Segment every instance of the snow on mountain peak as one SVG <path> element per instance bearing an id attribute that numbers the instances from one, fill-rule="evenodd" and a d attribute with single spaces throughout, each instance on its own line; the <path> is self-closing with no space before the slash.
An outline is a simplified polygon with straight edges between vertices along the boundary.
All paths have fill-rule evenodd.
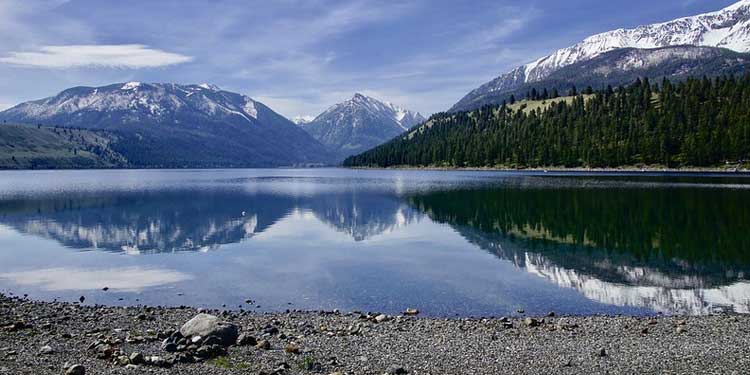
<path id="1" fill-rule="evenodd" d="M 128 113 L 123 117 L 130 121 L 163 120 L 178 113 L 191 112 L 207 116 L 222 116 L 228 118 L 241 118 L 253 124 L 258 117 L 258 109 L 256 104 L 251 98 L 237 94 L 219 92 L 217 86 L 167 84 L 157 83 L 147 85 L 139 82 L 128 82 L 123 84 L 117 84 L 96 88 L 82 87 L 66 90 L 53 97 L 21 104 L 8 110 L 23 115 L 43 119 L 48 119 L 57 116 L 74 114 L 93 111 L 115 113 Z"/>
<path id="2" fill-rule="evenodd" d="M 311 122 L 315 119 L 315 116 L 307 115 L 296 115 L 292 120 L 295 124 L 300 125 L 305 125 Z"/>
<path id="3" fill-rule="evenodd" d="M 741 9 L 741 8 L 750 7 L 750 0 L 741 0 L 727 7 L 720 11 L 718 12 L 729 11 L 733 11 Z"/>
<path id="4" fill-rule="evenodd" d="M 666 22 L 641 26 L 631 29 L 618 29 L 591 36 L 572 46 L 558 50 L 549 55 L 524 66 L 525 82 L 537 81 L 546 77 L 553 71 L 580 61 L 588 60 L 609 51 L 622 48 L 654 48 L 683 45 L 706 46 L 727 48 L 739 52 L 750 52 L 750 0 L 743 0 L 719 11 L 694 16 L 681 18 Z"/>
<path id="5" fill-rule="evenodd" d="M 258 113 L 257 109 L 253 100 L 248 97 L 245 97 L 245 104 L 243 108 L 246 113 L 252 117 L 256 119 L 257 119 Z"/>
<path id="6" fill-rule="evenodd" d="M 514 89 L 528 83 L 541 81 L 560 69 L 580 62 L 590 60 L 610 51 L 625 48 L 652 49 L 685 45 L 726 48 L 738 52 L 750 52 L 750 0 L 741 0 L 721 10 L 694 16 L 680 18 L 665 22 L 639 26 L 629 29 L 621 28 L 590 36 L 571 46 L 563 48 L 504 74 L 474 90 L 456 104 L 453 108 L 464 108 L 475 99 L 489 93 L 499 93 Z"/>
<path id="7" fill-rule="evenodd" d="M 123 90 L 133 90 L 138 88 L 141 84 L 141 82 L 136 82 L 132 81 L 134 82 L 128 82 L 123 85 L 120 89 Z"/>
<path id="8" fill-rule="evenodd" d="M 220 91 L 220 88 L 216 85 L 205 83 L 200 83 L 202 84 L 198 84 L 197 86 L 207 90 L 216 91 Z"/>

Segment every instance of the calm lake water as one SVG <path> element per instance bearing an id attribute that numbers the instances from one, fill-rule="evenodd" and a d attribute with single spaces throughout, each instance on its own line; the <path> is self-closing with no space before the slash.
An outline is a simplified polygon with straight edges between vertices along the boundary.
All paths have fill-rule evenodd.
<path id="1" fill-rule="evenodd" d="M 513 316 L 518 308 L 536 316 L 553 310 L 559 314 L 705 314 L 717 311 L 750 312 L 750 178 L 703 175 L 600 175 L 536 173 L 409 171 L 367 171 L 336 169 L 252 170 L 40 171 L 0 172 L 0 291 L 37 299 L 74 301 L 84 294 L 87 304 L 134 305 L 188 305 L 265 311 L 327 309 L 398 312 L 412 306 L 431 316 Z"/>

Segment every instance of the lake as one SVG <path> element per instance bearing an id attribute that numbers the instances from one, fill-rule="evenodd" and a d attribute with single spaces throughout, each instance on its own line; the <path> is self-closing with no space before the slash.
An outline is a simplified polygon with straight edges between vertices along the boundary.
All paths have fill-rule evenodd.
<path id="1" fill-rule="evenodd" d="M 411 306 L 428 316 L 491 316 L 556 313 L 581 315 L 602 314 L 708 314 L 720 311 L 750 313 L 750 177 L 703 174 L 611 174 L 317 169 L 274 169 L 266 170 L 111 170 L 89 171 L 0 171 L 0 291 L 42 300 L 76 301 L 85 295 L 85 304 L 191 306 L 265 311 L 337 309 L 398 313 Z"/>

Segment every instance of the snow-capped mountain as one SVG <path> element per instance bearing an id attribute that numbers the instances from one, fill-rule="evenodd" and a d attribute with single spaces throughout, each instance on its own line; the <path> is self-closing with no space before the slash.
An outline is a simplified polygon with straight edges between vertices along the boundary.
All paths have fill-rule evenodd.
<path id="1" fill-rule="evenodd" d="M 350 100 L 334 105 L 303 127 L 311 135 L 339 155 L 341 160 L 346 157 L 362 152 L 385 142 L 426 120 L 421 114 L 357 93 Z"/>
<path id="2" fill-rule="evenodd" d="M 185 85 L 169 83 L 150 83 L 128 82 L 99 87 L 77 87 L 65 90 L 55 96 L 20 104 L 0 113 L 0 119 L 10 122 L 27 123 L 105 130 L 112 132 L 117 140 L 114 147 L 136 165 L 153 166 L 266 166 L 320 163 L 330 160 L 330 153 L 318 142 L 291 122 L 261 103 L 241 94 L 225 91 L 209 84 Z"/>
<path id="3" fill-rule="evenodd" d="M 300 126 L 303 126 L 310 123 L 311 122 L 315 119 L 315 116 L 307 115 L 296 115 L 291 121 Z"/>
<path id="4" fill-rule="evenodd" d="M 724 48 L 689 46 L 676 46 L 651 49 L 626 48 L 610 51 L 589 60 L 583 61 L 558 69 L 539 81 L 524 83 L 500 91 L 483 93 L 482 95 L 474 97 L 467 107 L 458 107 L 453 110 L 471 109 L 483 106 L 501 103 L 510 97 L 523 98 L 534 88 L 539 92 L 546 90 L 566 94 L 574 87 L 581 89 L 589 86 L 600 89 L 610 86 L 614 87 L 631 84 L 638 78 L 646 78 L 658 81 L 667 76 L 674 82 L 693 77 L 729 75 L 737 75 L 750 71 L 750 54 L 735 52 Z"/>
<path id="5" fill-rule="evenodd" d="M 127 82 L 101 87 L 77 87 L 65 90 L 56 96 L 20 104 L 7 110 L 2 113 L 3 118 L 16 121 L 25 120 L 59 122 L 64 126 L 78 126 L 90 128 L 104 128 L 131 123 L 179 121 L 171 118 L 180 114 L 190 114 L 194 116 L 204 116 L 213 120 L 224 119 L 249 123 L 258 123 L 258 103 L 246 96 L 224 91 L 215 86 L 207 84 L 193 85 L 165 84 L 150 84 L 138 82 Z M 90 121 L 90 114 L 95 114 L 98 121 Z"/>
<path id="6" fill-rule="evenodd" d="M 739 52 L 750 52 L 750 0 L 742 0 L 728 7 L 718 11 L 656 24 L 644 25 L 631 29 L 619 29 L 591 36 L 572 46 L 558 50 L 551 54 L 508 72 L 472 91 L 453 107 L 452 111 L 469 109 L 478 107 L 474 102 L 486 95 L 497 94 L 514 89 L 522 85 L 543 80 L 559 69 L 581 62 L 586 61 L 611 51 L 624 48 L 632 48 L 647 49 L 681 45 L 704 46 L 724 48 Z"/>

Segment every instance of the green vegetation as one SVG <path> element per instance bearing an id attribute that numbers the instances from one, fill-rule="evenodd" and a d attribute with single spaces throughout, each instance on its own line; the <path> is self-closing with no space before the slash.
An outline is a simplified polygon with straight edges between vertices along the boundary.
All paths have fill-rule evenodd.
<path id="1" fill-rule="evenodd" d="M 308 370 L 308 371 L 313 369 L 316 363 L 316 360 L 314 356 L 308 355 L 309 356 L 305 356 L 301 362 L 299 362 L 298 366 L 300 370 Z"/>
<path id="2" fill-rule="evenodd" d="M 225 356 L 221 356 L 208 360 L 209 364 L 219 368 L 228 369 L 246 370 L 251 367 L 249 363 L 243 362 L 233 362 L 229 357 Z"/>
<path id="3" fill-rule="evenodd" d="M 726 76 L 713 79 L 689 79 L 674 85 L 666 79 L 656 86 L 640 79 L 630 86 L 578 94 L 573 97 L 514 102 L 497 106 L 486 106 L 474 111 L 436 114 L 428 122 L 404 135 L 362 154 L 348 158 L 343 165 L 380 167 L 399 166 L 485 167 L 611 167 L 645 165 L 661 165 L 671 167 L 711 167 L 730 163 L 734 165 L 747 163 L 750 153 L 750 74 L 743 77 Z"/>
<path id="4" fill-rule="evenodd" d="M 118 153 L 112 150 L 111 145 L 117 138 L 108 132 L 66 128 L 24 125 L 0 124 L 0 169 L 51 169 L 74 168 L 103 168 L 122 167 L 127 165 L 125 158 Z"/>

